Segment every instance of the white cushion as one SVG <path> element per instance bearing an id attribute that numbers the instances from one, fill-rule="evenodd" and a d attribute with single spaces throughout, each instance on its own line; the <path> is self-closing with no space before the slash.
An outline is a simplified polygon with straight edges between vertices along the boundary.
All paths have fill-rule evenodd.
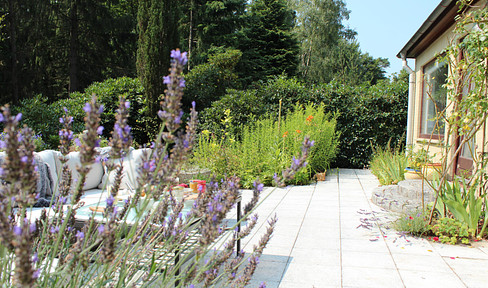
<path id="1" fill-rule="evenodd" d="M 101 182 L 103 174 L 104 173 L 102 163 L 97 162 L 89 166 L 90 169 L 86 177 L 84 185 L 82 190 L 87 190 L 97 188 Z M 68 160 L 67 163 L 69 168 L 72 173 L 72 184 L 79 180 L 80 176 L 76 168 L 81 166 L 81 164 L 79 152 L 70 152 L 67 156 Z M 76 186 L 71 185 L 75 188 Z"/>
<path id="2" fill-rule="evenodd" d="M 143 149 L 139 149 L 131 150 L 127 156 L 121 159 L 113 160 L 115 164 L 120 164 L 122 161 L 123 171 L 122 178 L 120 186 L 120 189 L 135 189 L 139 187 L 137 180 L 139 176 L 138 169 L 142 163 L 142 156 L 144 155 L 145 151 L 149 152 L 150 150 L 148 147 Z M 101 189 L 105 189 L 109 190 L 112 184 L 115 180 L 116 172 L 115 170 L 111 170 L 109 174 L 105 166 L 105 172 L 102 181 L 101 185 L 98 187 Z"/>

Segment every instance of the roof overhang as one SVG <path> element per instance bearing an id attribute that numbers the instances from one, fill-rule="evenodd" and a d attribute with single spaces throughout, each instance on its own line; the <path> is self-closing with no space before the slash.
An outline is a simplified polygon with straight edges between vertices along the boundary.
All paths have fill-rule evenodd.
<path id="1" fill-rule="evenodd" d="M 396 56 L 399 58 L 415 58 L 429 46 L 448 29 L 455 23 L 455 18 L 460 8 L 456 4 L 457 0 L 442 0 L 441 2 L 429 16 L 422 25 Z"/>

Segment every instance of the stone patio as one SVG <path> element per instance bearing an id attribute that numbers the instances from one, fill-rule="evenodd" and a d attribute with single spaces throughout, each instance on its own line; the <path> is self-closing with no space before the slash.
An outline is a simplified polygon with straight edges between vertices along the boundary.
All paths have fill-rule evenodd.
<path id="1" fill-rule="evenodd" d="M 258 287 L 261 282 L 266 282 L 267 287 L 290 287 L 294 288 L 311 287 L 370 287 L 374 288 L 383 287 L 488 287 L 488 245 L 486 241 L 478 242 L 470 246 L 450 246 L 399 234 L 394 230 L 388 228 L 388 223 L 399 217 L 371 203 L 372 192 L 379 184 L 374 176 L 367 170 L 340 169 L 329 173 L 325 181 L 306 186 L 295 186 L 279 189 L 268 188 L 263 194 L 264 201 L 256 211 L 260 216 L 259 228 L 243 242 L 244 251 L 250 252 L 266 228 L 266 220 L 276 214 L 279 219 L 273 236 L 262 256 L 257 270 L 249 287 Z M 250 191 L 243 191 L 244 202 L 252 196 Z"/>

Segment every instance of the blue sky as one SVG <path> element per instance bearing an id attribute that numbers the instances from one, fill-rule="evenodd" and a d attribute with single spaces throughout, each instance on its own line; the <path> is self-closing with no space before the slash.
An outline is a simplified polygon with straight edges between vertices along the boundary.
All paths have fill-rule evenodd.
<path id="1" fill-rule="evenodd" d="M 400 71 L 402 67 L 402 61 L 395 56 L 420 27 L 430 14 L 441 1 L 439 0 L 343 0 L 346 4 L 347 9 L 351 11 L 349 19 L 345 24 L 357 32 L 357 36 L 362 52 L 366 52 L 376 58 L 381 57 L 388 58 L 390 62 L 390 66 L 387 70 L 387 74 L 395 73 Z M 413 68 L 414 62 L 409 59 L 409 65 Z"/>

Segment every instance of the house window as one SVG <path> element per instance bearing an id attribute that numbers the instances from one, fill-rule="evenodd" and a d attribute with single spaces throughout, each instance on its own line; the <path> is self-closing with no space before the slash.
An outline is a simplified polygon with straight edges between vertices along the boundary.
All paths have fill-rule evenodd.
<path id="1" fill-rule="evenodd" d="M 448 65 L 444 62 L 433 61 L 424 67 L 423 93 L 422 98 L 421 133 L 420 137 L 427 138 L 439 139 L 443 137 L 445 129 L 445 124 L 441 116 L 446 106 L 447 90 L 444 85 L 447 81 L 448 69 Z"/>

